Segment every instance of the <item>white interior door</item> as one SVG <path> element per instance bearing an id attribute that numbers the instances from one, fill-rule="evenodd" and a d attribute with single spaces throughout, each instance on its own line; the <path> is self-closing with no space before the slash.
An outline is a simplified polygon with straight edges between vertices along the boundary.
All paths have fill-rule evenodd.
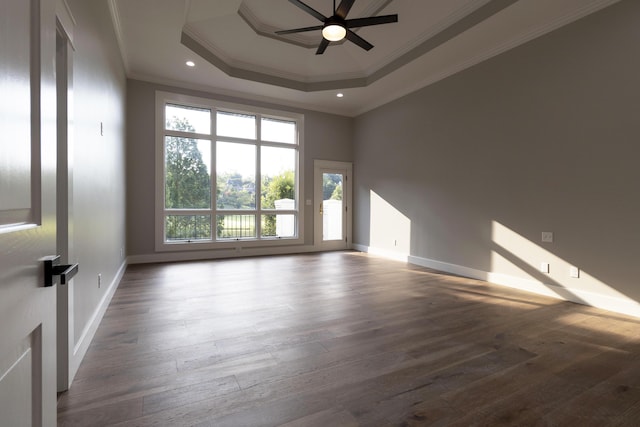
<path id="1" fill-rule="evenodd" d="M 350 248 L 351 243 L 351 173 L 352 167 L 351 163 L 317 160 L 314 163 L 314 245 L 322 250 L 337 250 Z"/>
<path id="2" fill-rule="evenodd" d="M 0 105 L 0 128 L 3 134 L 0 143 L 0 425 L 5 426 L 54 426 L 56 422 L 56 301 L 55 286 L 45 287 L 44 269 L 41 259 L 45 256 L 55 254 L 56 248 L 56 109 L 54 64 L 55 52 L 55 3 L 50 0 L 29 1 L 21 0 L 2 0 L 0 8 L 0 92 L 3 96 Z"/>

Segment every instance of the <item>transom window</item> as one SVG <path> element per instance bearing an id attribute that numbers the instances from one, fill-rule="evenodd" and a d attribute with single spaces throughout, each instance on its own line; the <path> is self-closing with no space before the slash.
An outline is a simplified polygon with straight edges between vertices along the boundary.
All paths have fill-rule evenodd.
<path id="1" fill-rule="evenodd" d="M 158 175 L 156 241 L 158 249 L 175 249 L 180 245 L 192 248 L 196 245 L 209 246 L 271 244 L 301 242 L 300 181 L 301 130 L 302 116 L 290 113 L 256 109 L 204 99 L 180 96 L 159 92 L 157 96 L 158 144 Z"/>

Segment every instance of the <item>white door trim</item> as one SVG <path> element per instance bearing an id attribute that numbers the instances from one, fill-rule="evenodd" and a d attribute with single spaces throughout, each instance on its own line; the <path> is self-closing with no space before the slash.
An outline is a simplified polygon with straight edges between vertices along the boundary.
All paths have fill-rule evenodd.
<path id="1" fill-rule="evenodd" d="M 314 221 L 314 247 L 318 250 L 329 250 L 350 249 L 352 244 L 352 163 L 348 162 L 321 160 L 314 160 L 314 197 L 313 201 Z M 323 171 L 331 171 L 344 174 L 345 178 L 343 185 L 343 197 L 346 220 L 343 232 L 344 236 L 343 241 L 338 241 L 324 242 L 322 237 L 323 235 L 323 222 L 320 207 L 323 201 L 322 180 L 322 175 Z"/>
<path id="2" fill-rule="evenodd" d="M 75 257 L 73 249 L 73 155 L 72 134 L 73 113 L 72 108 L 73 80 L 73 45 L 68 33 L 73 29 L 63 25 L 64 20 L 58 19 L 57 24 L 56 54 L 57 118 L 57 224 L 56 240 L 57 252 L 60 256 L 62 264 L 70 264 Z M 73 353 L 73 339 L 74 335 L 73 326 L 73 289 L 74 283 L 73 278 L 67 285 L 57 287 L 57 372 L 57 391 L 61 392 L 68 389 L 75 373 L 71 368 L 71 361 Z"/>

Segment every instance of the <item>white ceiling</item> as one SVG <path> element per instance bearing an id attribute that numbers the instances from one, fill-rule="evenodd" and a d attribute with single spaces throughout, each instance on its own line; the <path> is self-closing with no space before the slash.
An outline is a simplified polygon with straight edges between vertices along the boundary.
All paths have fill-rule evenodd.
<path id="1" fill-rule="evenodd" d="M 315 50 L 321 39 L 320 30 L 288 36 L 275 36 L 274 31 L 322 24 L 286 0 L 108 0 L 128 76 L 132 78 L 350 116 L 355 116 L 423 87 L 614 3 L 619 0 L 357 0 L 346 18 L 357 18 L 375 15 L 398 14 L 399 22 L 357 29 L 357 33 L 375 46 L 368 52 L 349 42 L 332 43 L 322 55 L 316 55 Z M 325 16 L 332 15 L 333 0 L 302 0 Z M 184 64 L 189 59 L 197 65 L 191 69 Z M 342 92 L 345 97 L 337 98 L 337 92 Z"/>

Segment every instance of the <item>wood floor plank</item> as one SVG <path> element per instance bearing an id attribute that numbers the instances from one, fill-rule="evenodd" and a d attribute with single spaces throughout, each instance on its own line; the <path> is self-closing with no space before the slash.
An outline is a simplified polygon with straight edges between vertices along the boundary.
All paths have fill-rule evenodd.
<path id="1" fill-rule="evenodd" d="M 64 417 L 59 417 L 58 422 L 58 427 L 74 427 L 97 426 L 104 426 L 113 424 L 125 420 L 139 418 L 142 414 L 143 403 L 141 398 L 117 402 L 113 404 L 106 404 L 96 408 L 66 412 Z"/>
<path id="2" fill-rule="evenodd" d="M 640 320 L 411 265 L 355 252 L 336 252 L 318 254 L 128 266 L 70 390 L 59 397 L 58 418 L 60 426 L 287 426 L 412 426 L 527 425 L 636 426 L 640 411 Z"/>
<path id="3" fill-rule="evenodd" d="M 202 382 L 168 390 L 144 396 L 143 401 L 143 414 L 145 415 L 165 410 L 169 408 L 182 406 L 188 403 L 196 401 L 207 400 L 230 393 L 232 391 L 239 391 L 240 388 L 234 376 L 230 376 L 213 380 L 207 379 Z"/>
<path id="4" fill-rule="evenodd" d="M 339 409 L 334 409 L 330 409 L 311 414 L 281 425 L 281 427 L 324 427 L 328 426 L 337 427 L 356 427 L 360 425 L 357 419 L 347 411 Z"/>

